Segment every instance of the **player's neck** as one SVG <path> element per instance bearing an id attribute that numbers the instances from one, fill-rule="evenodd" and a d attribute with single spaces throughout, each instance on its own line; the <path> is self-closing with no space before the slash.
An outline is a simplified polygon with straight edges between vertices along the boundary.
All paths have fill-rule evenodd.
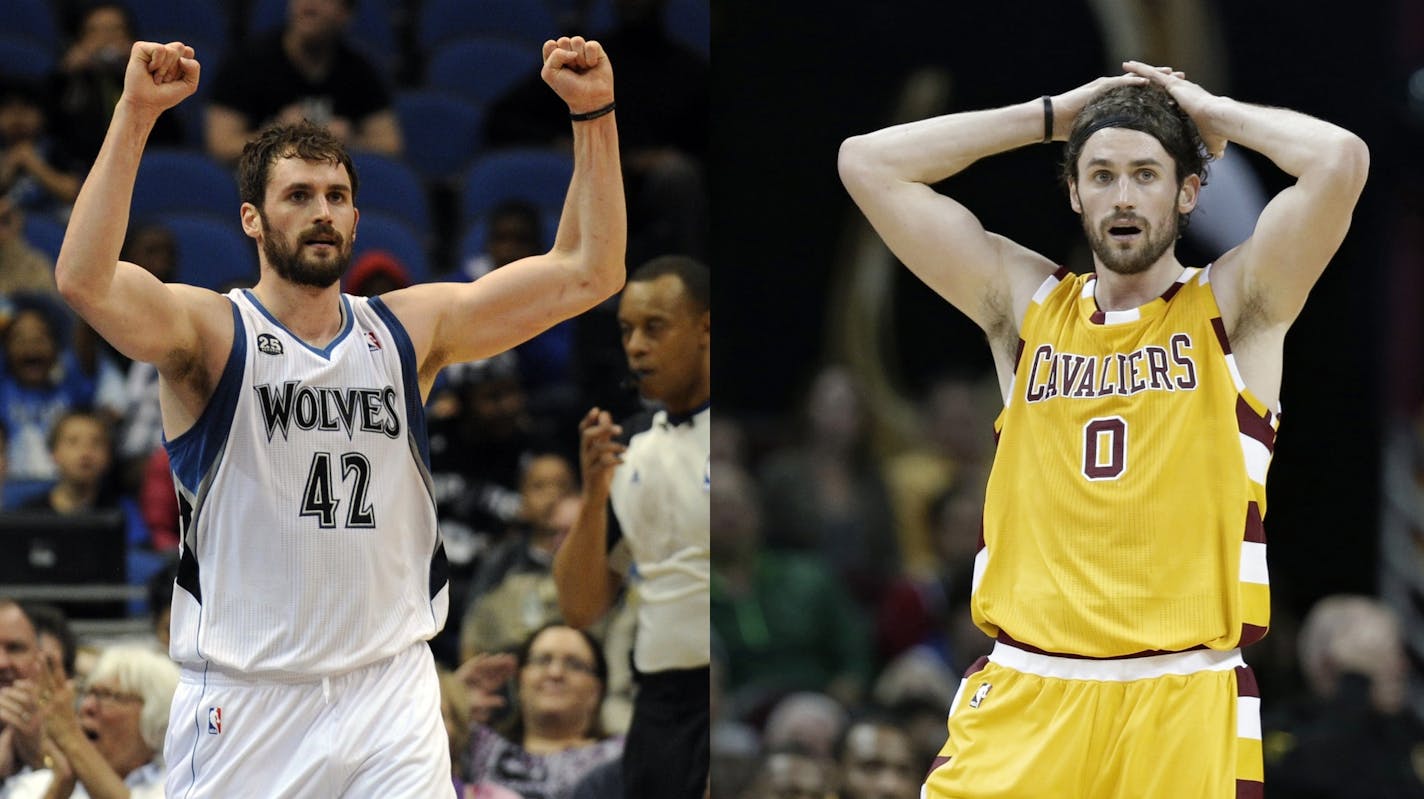
<path id="1" fill-rule="evenodd" d="M 267 275 L 251 290 L 265 309 L 292 333 L 314 347 L 324 347 L 342 330 L 345 321 L 338 283 L 322 288 L 301 285 Z"/>
<path id="2" fill-rule="evenodd" d="M 1105 267 L 1095 259 L 1096 281 L 1092 292 L 1098 308 L 1104 311 L 1119 311 L 1137 308 L 1160 297 L 1180 276 L 1184 268 L 1170 251 L 1145 271 L 1129 275 L 1120 274 Z"/>

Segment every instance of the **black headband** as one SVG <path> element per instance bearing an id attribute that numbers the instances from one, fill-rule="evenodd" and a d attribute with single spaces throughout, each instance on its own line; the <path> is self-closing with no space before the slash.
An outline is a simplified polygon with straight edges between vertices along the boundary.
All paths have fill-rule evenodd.
<path id="1" fill-rule="evenodd" d="M 1085 141 L 1093 134 L 1103 129 L 1111 127 L 1120 127 L 1146 133 L 1157 138 L 1140 119 L 1131 116 L 1118 114 L 1106 116 L 1096 120 L 1087 126 L 1081 133 L 1081 140 Z"/>

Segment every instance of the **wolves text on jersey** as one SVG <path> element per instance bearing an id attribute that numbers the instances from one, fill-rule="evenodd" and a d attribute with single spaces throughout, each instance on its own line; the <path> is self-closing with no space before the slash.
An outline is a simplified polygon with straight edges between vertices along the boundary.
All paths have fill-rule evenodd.
<path id="1" fill-rule="evenodd" d="M 1056 351 L 1051 344 L 1041 344 L 1032 354 L 1024 389 L 1024 398 L 1031 403 L 1058 397 L 1075 398 L 1096 398 L 1115 394 L 1125 396 L 1148 390 L 1159 391 L 1194 390 L 1197 386 L 1197 369 L 1191 354 L 1193 347 L 1191 337 L 1183 332 L 1170 336 L 1168 347 L 1148 345 L 1127 353 L 1087 355 Z"/>
<path id="2" fill-rule="evenodd" d="M 291 423 L 303 430 L 344 431 L 349 440 L 357 429 L 366 432 L 381 433 L 393 439 L 401 436 L 402 426 L 397 407 L 398 397 L 394 387 L 376 388 L 341 388 L 301 385 L 299 381 L 286 381 L 277 389 L 268 383 L 255 386 L 269 442 L 277 429 L 286 441 Z"/>

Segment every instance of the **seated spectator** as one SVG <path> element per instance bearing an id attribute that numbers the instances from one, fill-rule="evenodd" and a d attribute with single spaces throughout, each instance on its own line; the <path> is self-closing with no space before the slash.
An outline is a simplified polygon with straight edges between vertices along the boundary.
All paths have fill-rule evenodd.
<path id="1" fill-rule="evenodd" d="M 829 761 L 832 757 L 835 744 L 849 723 L 849 714 L 842 704 L 826 694 L 802 691 L 783 697 L 768 713 L 763 732 L 763 746 L 768 749 L 782 749 L 791 748 L 808 753 L 821 760 Z"/>
<path id="2" fill-rule="evenodd" d="M 53 767 L 37 770 L 12 781 L 7 799 L 35 799 L 53 796 L 129 796 L 133 799 L 162 799 L 165 776 L 160 759 L 168 724 L 171 701 L 179 679 L 178 667 L 164 656 L 138 647 L 113 647 L 103 651 L 88 678 L 75 711 L 74 690 L 55 672 L 43 673 L 40 706 L 47 738 L 55 745 L 46 752 Z M 65 782 L 73 786 L 73 794 L 67 792 Z"/>
<path id="3" fill-rule="evenodd" d="M 743 799 L 831 799 L 836 796 L 835 768 L 825 757 L 816 755 L 795 747 L 769 748 L 764 754 L 748 792 L 743 793 Z"/>
<path id="4" fill-rule="evenodd" d="M 41 657 L 52 666 L 59 665 L 63 679 L 73 679 L 77 653 L 78 642 L 64 611 L 52 605 L 33 603 L 27 603 L 23 609 L 36 629 L 38 650 Z"/>
<path id="5" fill-rule="evenodd" d="M 20 604 L 11 599 L 0 597 L 0 795 L 10 796 L 6 792 L 26 767 L 35 767 L 42 763 L 43 718 L 37 713 L 27 716 L 20 715 L 20 708 L 35 706 L 38 692 L 35 681 L 41 669 L 36 628 Z"/>
<path id="6" fill-rule="evenodd" d="M 1280 705 L 1262 724 L 1266 781 L 1271 785 L 1271 799 L 1424 797 L 1424 778 L 1417 764 L 1424 744 L 1424 725 L 1407 709 L 1409 664 L 1398 619 L 1389 607 L 1371 596 L 1334 595 L 1318 601 L 1303 622 L 1298 639 L 1300 665 L 1310 691 L 1308 696 Z"/>
<path id="7" fill-rule="evenodd" d="M 247 141 L 270 122 L 293 123 L 306 119 L 325 127 L 350 147 L 398 156 L 402 149 L 401 133 L 387 84 L 375 67 L 351 46 L 345 37 L 355 0 L 289 0 L 287 21 L 284 29 L 250 40 L 232 51 L 216 72 L 207 112 L 207 144 L 209 153 L 223 162 L 235 162 Z"/>
<path id="8" fill-rule="evenodd" d="M 520 481 L 521 508 L 519 521 L 498 545 L 485 555 L 471 585 L 469 604 L 462 619 L 461 642 L 461 661 L 477 654 L 512 650 L 536 630 L 561 618 L 552 570 L 554 550 L 577 516 L 580 507 L 572 465 L 560 455 L 542 454 L 530 460 Z"/>
<path id="9" fill-rule="evenodd" d="M 57 293 L 54 274 L 54 264 L 48 255 L 31 245 L 24 237 L 24 213 L 10 197 L 0 196 L 0 324 L 9 316 L 8 299 L 4 296 L 18 292 L 40 292 Z"/>
<path id="10" fill-rule="evenodd" d="M 730 464 L 716 463 L 711 469 L 719 476 L 712 484 L 712 505 L 719 510 L 711 518 L 712 553 L 711 620 L 713 635 L 727 653 L 729 716 L 742 717 L 759 712 L 784 695 L 797 690 L 826 691 L 847 706 L 854 706 L 864 689 L 871 669 L 871 649 L 867 624 L 840 581 L 818 559 L 802 553 L 773 551 L 762 546 L 761 513 L 755 485 L 743 471 Z"/>
<path id="11" fill-rule="evenodd" d="M 71 409 L 63 414 L 55 423 L 49 434 L 49 451 L 56 468 L 57 481 L 48 492 L 35 497 L 23 505 L 22 509 L 50 511 L 62 515 L 117 508 L 119 499 L 107 479 L 112 459 L 112 437 L 105 417 L 84 409 Z"/>
<path id="12" fill-rule="evenodd" d="M 9 427 L 10 478 L 16 480 L 52 480 L 55 476 L 55 466 L 49 455 L 47 442 L 55 421 L 70 408 L 91 406 L 96 398 L 96 381 L 81 370 L 73 353 L 62 346 L 61 320 L 67 318 L 56 305 L 40 297 L 15 295 L 15 312 L 3 336 L 4 355 L 0 370 L 0 409 Z"/>
<path id="13" fill-rule="evenodd" d="M 597 641 L 590 634 L 562 625 L 549 625 L 530 636 L 516 655 L 479 655 L 466 662 L 458 673 L 470 692 L 471 719 L 470 742 L 462 760 L 464 782 L 473 786 L 498 785 L 525 796 L 535 795 L 549 799 L 569 799 L 576 784 L 593 768 L 621 757 L 623 738 L 603 736 L 599 722 L 599 708 L 606 687 L 607 665 Z M 487 725 L 503 702 L 500 692 L 511 676 L 516 678 L 518 702 L 501 733 Z"/>
<path id="14" fill-rule="evenodd" d="M 75 163 L 58 146 L 49 132 L 42 88 L 11 79 L 0 83 L 0 195 L 8 198 L 26 212 L 48 214 L 64 217 L 78 194 L 83 166 Z"/>
<path id="15" fill-rule="evenodd" d="M 839 799 L 900 799 L 916 796 L 923 775 L 929 770 L 930 763 L 916 762 L 911 739 L 894 718 L 882 711 L 877 711 L 851 723 L 837 740 L 833 754 L 839 771 Z"/>
<path id="16" fill-rule="evenodd" d="M 355 259 L 344 279 L 344 291 L 349 294 L 368 297 L 378 296 L 387 292 L 408 287 L 413 282 L 407 270 L 395 256 L 383 250 L 371 250 Z"/>
<path id="17" fill-rule="evenodd" d="M 70 33 L 72 42 L 60 60 L 57 72 L 52 76 L 49 94 L 55 101 L 54 133 L 63 149 L 86 171 L 98 154 L 116 103 L 122 92 L 126 64 L 137 35 L 134 21 L 125 4 L 114 0 L 100 0 L 83 6 Z M 166 113 L 159 117 L 148 139 L 150 145 L 177 146 L 183 143 L 182 123 L 178 114 Z"/>

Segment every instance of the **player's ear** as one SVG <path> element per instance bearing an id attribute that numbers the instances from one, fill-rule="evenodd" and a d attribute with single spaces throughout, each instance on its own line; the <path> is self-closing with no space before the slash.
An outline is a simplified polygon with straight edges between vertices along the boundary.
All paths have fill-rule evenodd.
<path id="1" fill-rule="evenodd" d="M 1076 181 L 1072 179 L 1068 179 L 1068 191 L 1071 207 L 1073 211 L 1079 214 L 1083 213 L 1082 206 L 1078 194 Z"/>
<path id="2" fill-rule="evenodd" d="M 261 225 L 260 214 L 256 206 L 251 203 L 244 202 L 240 209 L 240 215 L 242 227 L 245 234 L 251 238 L 256 239 L 261 231 Z"/>
<path id="3" fill-rule="evenodd" d="M 1183 181 L 1177 197 L 1177 207 L 1179 213 L 1189 213 L 1194 209 L 1199 199 L 1201 187 L 1201 178 L 1197 175 L 1193 174 L 1188 176 Z"/>

